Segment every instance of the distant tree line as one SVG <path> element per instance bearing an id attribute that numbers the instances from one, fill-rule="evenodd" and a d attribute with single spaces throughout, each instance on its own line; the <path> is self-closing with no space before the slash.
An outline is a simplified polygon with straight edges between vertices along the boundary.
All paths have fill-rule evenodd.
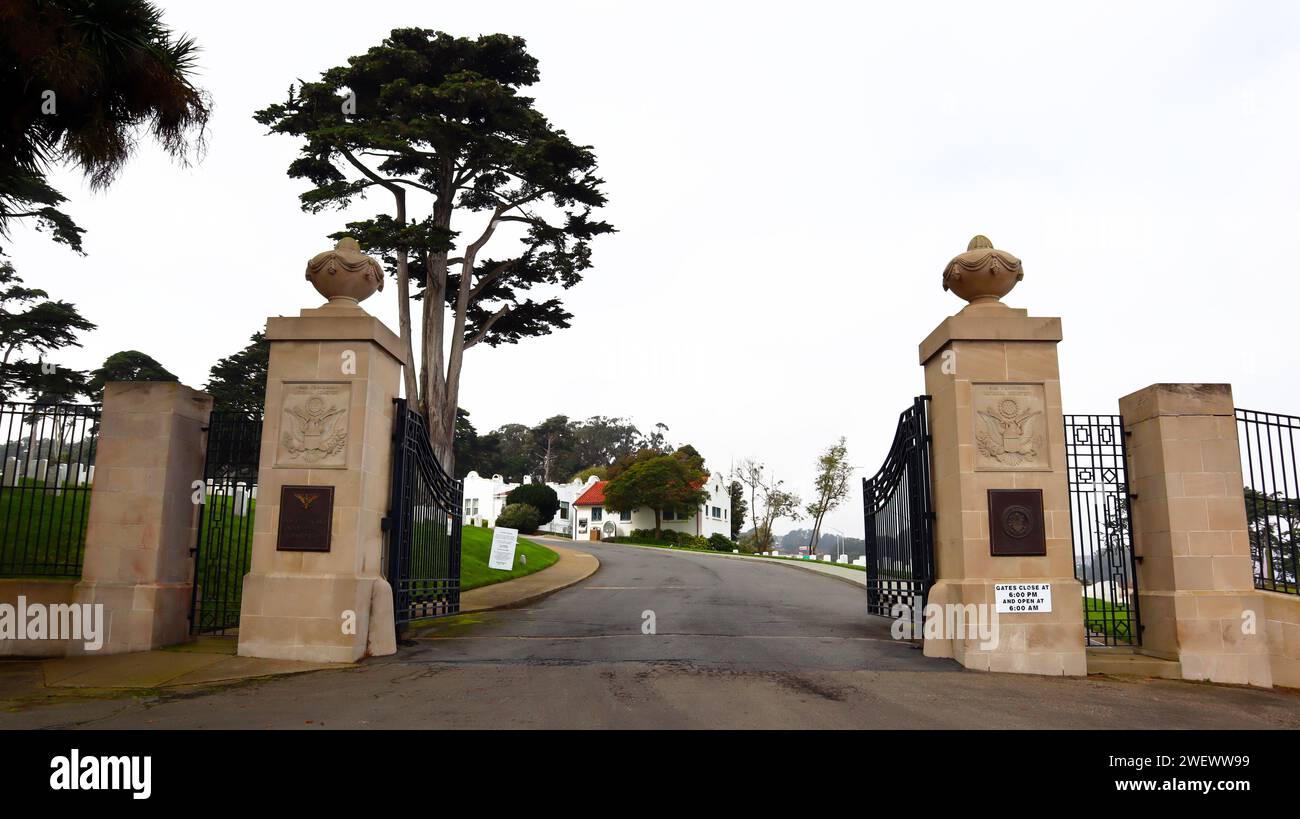
<path id="1" fill-rule="evenodd" d="M 537 424 L 508 423 L 481 435 L 474 426 L 467 411 L 460 409 L 457 420 L 455 446 L 456 474 L 461 477 L 472 471 L 484 476 L 499 474 L 510 481 L 521 481 L 526 477 L 539 481 L 563 482 L 592 475 L 602 479 L 612 478 L 620 466 L 625 465 L 643 450 L 666 455 L 673 450 L 666 440 L 667 427 L 658 423 L 650 434 L 643 434 L 628 418 L 595 416 L 582 420 L 573 420 L 563 415 L 552 416 Z"/>

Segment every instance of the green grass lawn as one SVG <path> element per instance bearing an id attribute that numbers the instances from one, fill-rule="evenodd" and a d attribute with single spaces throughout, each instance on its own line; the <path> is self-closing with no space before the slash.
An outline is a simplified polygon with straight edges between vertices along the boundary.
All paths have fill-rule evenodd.
<path id="1" fill-rule="evenodd" d="M 89 486 L 64 488 L 57 496 L 53 485 L 46 486 L 35 480 L 20 479 L 17 487 L 4 486 L 0 491 L 0 575 L 16 575 L 40 577 L 80 577 L 90 499 Z"/>
<path id="2" fill-rule="evenodd" d="M 235 514 L 235 498 L 227 495 L 210 495 L 203 506 L 202 541 L 199 550 L 195 578 L 199 587 L 200 611 L 196 613 L 201 627 L 235 627 L 238 622 L 242 592 L 243 577 L 251 568 L 251 544 L 256 503 L 250 500 L 247 515 L 241 516 Z"/>
<path id="3" fill-rule="evenodd" d="M 1097 598 L 1083 597 L 1085 627 L 1089 632 L 1102 633 L 1124 642 L 1131 642 L 1132 611 L 1127 607 Z"/>
<path id="4" fill-rule="evenodd" d="M 465 591 L 524 576 L 539 571 L 552 565 L 558 560 L 558 554 L 550 549 L 521 537 L 516 550 L 514 569 L 508 571 L 489 568 L 487 564 L 491 549 L 492 529 L 466 525 L 462 531 L 461 590 Z M 520 557 L 527 557 L 526 563 L 521 561 Z"/>

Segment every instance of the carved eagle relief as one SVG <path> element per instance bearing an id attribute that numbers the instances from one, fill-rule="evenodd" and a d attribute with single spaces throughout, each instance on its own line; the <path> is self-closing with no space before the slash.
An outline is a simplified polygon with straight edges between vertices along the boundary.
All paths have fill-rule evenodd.
<path id="1" fill-rule="evenodd" d="M 300 406 L 286 407 L 284 429 L 281 441 L 291 459 L 299 458 L 308 463 L 314 463 L 343 450 L 347 440 L 346 424 L 347 408 L 329 406 L 319 397 L 313 397 Z"/>
<path id="2" fill-rule="evenodd" d="M 980 424 L 976 432 L 976 445 L 981 454 L 1008 466 L 1017 466 L 1028 460 L 1036 459 L 1043 445 L 1043 438 L 1038 429 L 1041 411 L 1022 409 L 1014 399 L 1007 398 L 997 402 L 994 406 L 975 412 Z"/>

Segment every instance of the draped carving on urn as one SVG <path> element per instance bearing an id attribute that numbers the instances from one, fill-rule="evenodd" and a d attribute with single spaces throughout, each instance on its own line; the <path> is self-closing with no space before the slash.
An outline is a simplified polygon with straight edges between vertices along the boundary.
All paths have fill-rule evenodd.
<path id="1" fill-rule="evenodd" d="M 967 251 L 953 258 L 946 267 L 943 274 L 943 289 L 951 291 L 973 305 L 998 303 L 1023 278 L 1022 263 L 1018 258 L 1005 251 L 995 249 L 989 239 L 978 234 L 969 243 Z"/>
<path id="2" fill-rule="evenodd" d="M 374 258 L 362 253 L 356 239 L 345 237 L 336 244 L 335 249 L 315 255 L 307 264 L 306 277 L 319 293 L 334 303 L 360 302 L 383 288 L 383 274 L 380 265 Z"/>

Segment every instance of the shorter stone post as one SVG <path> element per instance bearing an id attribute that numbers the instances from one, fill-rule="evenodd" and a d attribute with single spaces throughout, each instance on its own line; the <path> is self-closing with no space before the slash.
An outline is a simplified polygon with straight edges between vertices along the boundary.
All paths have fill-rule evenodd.
<path id="1" fill-rule="evenodd" d="M 192 481 L 202 475 L 205 453 L 203 431 L 211 411 L 212 397 L 175 382 L 112 382 L 105 389 L 96 459 L 101 475 L 91 492 L 82 579 L 74 589 L 75 603 L 103 604 L 108 636 L 99 654 L 146 650 L 187 640 L 193 561 L 190 552 L 196 537 L 197 506 L 192 502 Z"/>
<path id="2" fill-rule="evenodd" d="M 1258 595 L 1254 588 L 1233 397 L 1230 384 L 1156 384 L 1119 399 L 1128 444 L 1133 534 L 1136 557 L 1143 652 L 1179 662 L 1184 679 L 1265 686 L 1272 684 Z M 1248 611 L 1254 612 L 1259 624 L 1253 628 Z"/>

